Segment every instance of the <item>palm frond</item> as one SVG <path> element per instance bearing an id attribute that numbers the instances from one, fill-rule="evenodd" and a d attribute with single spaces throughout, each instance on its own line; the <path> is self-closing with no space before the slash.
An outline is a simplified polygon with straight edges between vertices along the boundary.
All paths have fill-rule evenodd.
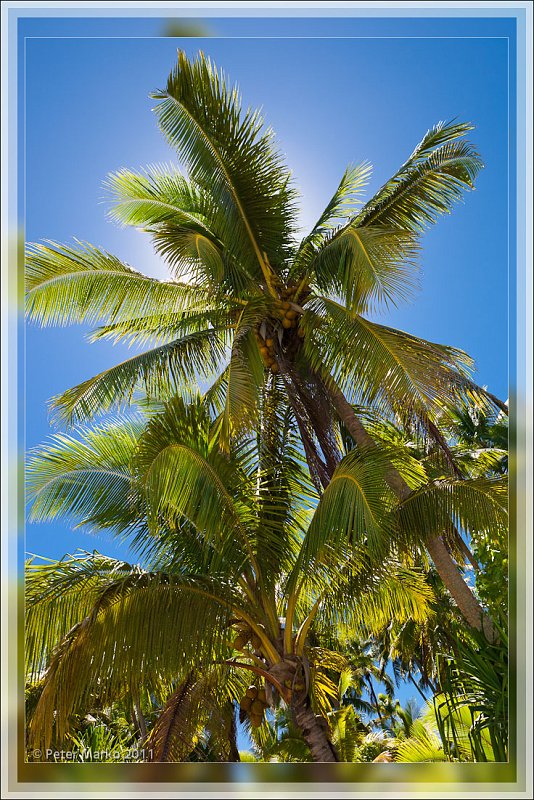
<path id="1" fill-rule="evenodd" d="M 361 204 L 360 195 L 368 181 L 372 169 L 370 164 L 364 162 L 355 166 L 348 166 L 334 194 L 310 233 L 302 240 L 291 269 L 292 274 L 299 275 L 307 266 L 310 260 L 328 235 L 339 224 L 341 219 L 352 218 L 355 214 L 356 210 Z"/>
<path id="2" fill-rule="evenodd" d="M 429 531 L 441 530 L 450 532 L 453 526 L 475 537 L 483 532 L 500 530 L 506 534 L 508 527 L 507 504 L 508 500 L 507 481 L 501 478 L 489 479 L 481 478 L 465 480 L 446 479 L 432 482 L 420 488 L 399 504 L 397 512 L 400 527 L 407 535 L 418 536 L 423 526 Z"/>
<path id="3" fill-rule="evenodd" d="M 218 330 L 223 338 L 225 329 L 231 327 L 237 313 L 225 308 L 221 300 L 222 309 L 216 310 L 211 309 L 205 310 L 168 313 L 163 309 L 157 314 L 122 319 L 118 322 L 98 327 L 87 338 L 92 342 L 104 339 L 114 342 L 123 342 L 130 345 L 162 344 L 192 333 L 200 333 L 213 328 Z"/>
<path id="4" fill-rule="evenodd" d="M 325 592 L 318 618 L 318 624 L 325 627 L 337 625 L 348 634 L 358 630 L 365 637 L 377 635 L 384 627 L 413 620 L 418 623 L 425 623 L 432 615 L 432 605 L 434 594 L 422 571 L 404 566 L 391 556 L 381 567 L 364 570 L 356 563 L 338 571 L 332 570 L 330 583 Z"/>
<path id="5" fill-rule="evenodd" d="M 402 763 L 439 762 L 443 762 L 449 760 L 444 750 L 440 737 L 426 724 L 421 720 L 416 720 L 413 725 L 411 737 L 398 743 L 396 747 L 395 761 Z"/>
<path id="6" fill-rule="evenodd" d="M 122 564 L 118 573 L 108 559 L 107 580 L 100 579 L 96 597 L 88 614 L 73 626 L 55 649 L 44 678 L 44 688 L 29 726 L 29 735 L 33 742 L 48 746 L 54 728 L 57 739 L 63 741 L 71 715 L 97 695 L 103 704 L 119 697 L 141 683 L 147 690 L 159 692 L 184 670 L 195 666 L 204 658 L 213 659 L 213 652 L 226 653 L 225 635 L 228 616 L 235 600 L 231 587 L 212 578 L 184 577 L 162 573 L 151 573 Z M 45 621 L 50 617 L 49 602 L 40 603 L 33 598 L 35 639 L 42 638 Z M 60 596 L 55 596 L 55 612 L 60 618 L 67 614 L 61 597 L 73 598 L 66 580 Z"/>
<path id="7" fill-rule="evenodd" d="M 468 141 L 457 141 L 473 128 L 469 123 L 440 123 L 427 133 L 408 160 L 393 177 L 375 195 L 364 207 L 354 222 L 359 226 L 374 225 L 384 225 L 418 233 L 437 220 L 441 214 L 449 212 L 453 204 L 461 199 L 465 190 L 473 187 L 475 178 L 482 166 L 480 158 L 473 146 Z"/>
<path id="8" fill-rule="evenodd" d="M 111 420 L 93 428 L 85 428 L 75 431 L 77 435 L 55 434 L 49 443 L 31 450 L 26 469 L 27 498 L 31 504 L 30 521 L 50 520 L 61 516 L 74 518 L 80 525 L 123 532 L 136 527 L 140 520 L 140 504 L 139 491 L 135 491 L 131 469 L 131 462 L 138 440 L 146 421 L 140 416 L 133 416 L 129 419 Z"/>
<path id="9" fill-rule="evenodd" d="M 107 185 L 112 193 L 114 202 L 110 212 L 111 218 L 125 224 L 142 226 L 152 237 L 156 249 L 168 263 L 176 276 L 216 290 L 223 287 L 240 293 L 247 290 L 253 292 L 258 289 L 241 264 L 235 236 L 228 229 L 228 222 L 223 211 L 210 192 L 192 180 L 186 180 L 173 165 L 148 167 L 143 173 L 135 173 L 125 169 L 108 177 Z"/>
<path id="10" fill-rule="evenodd" d="M 225 342 L 216 328 L 192 333 L 137 355 L 114 366 L 53 398 L 51 402 L 52 408 L 57 409 L 57 416 L 68 423 L 84 420 L 115 406 L 119 408 L 131 403 L 136 389 L 142 389 L 146 396 L 158 400 L 161 396 L 168 397 L 179 389 L 209 378 L 218 371 L 226 354 Z"/>
<path id="11" fill-rule="evenodd" d="M 241 570 L 248 556 L 254 564 L 254 528 L 249 530 L 246 523 L 252 520 L 245 500 L 247 485 L 245 476 L 232 461 L 221 454 L 212 435 L 211 420 L 200 402 L 186 407 L 181 399 L 177 397 L 166 405 L 166 411 L 152 418 L 140 440 L 135 462 L 137 473 L 145 488 L 148 506 L 149 524 L 156 530 L 163 514 L 172 524 L 184 518 L 193 524 L 207 545 L 214 548 L 232 569 Z"/>
<path id="12" fill-rule="evenodd" d="M 210 237 L 216 238 L 216 234 L 209 228 L 209 213 L 211 209 L 209 200 L 202 188 L 187 180 L 173 164 L 149 165 L 141 172 L 136 172 L 126 169 L 108 175 L 105 185 L 111 195 L 112 203 L 107 215 L 114 221 L 124 225 L 129 225 L 149 230 L 163 223 L 172 222 L 180 226 L 187 226 Z"/>
<path id="13" fill-rule="evenodd" d="M 251 302 L 246 305 L 239 317 L 235 328 L 230 359 L 226 374 L 226 397 L 221 417 L 219 434 L 221 447 L 228 451 L 232 437 L 248 432 L 257 419 L 259 403 L 260 389 L 264 381 L 264 366 L 255 336 L 255 327 L 261 320 L 265 311 L 263 303 L 256 304 Z"/>
<path id="14" fill-rule="evenodd" d="M 305 558 L 322 558 L 322 551 L 330 541 L 354 545 L 365 542 L 370 551 L 377 556 L 383 555 L 393 534 L 387 511 L 392 501 L 392 496 L 384 479 L 385 460 L 376 454 L 365 454 L 358 450 L 346 456 L 336 469 L 329 484 L 321 498 L 305 538 L 302 550 Z"/>
<path id="15" fill-rule="evenodd" d="M 116 321 L 120 319 L 153 314 L 165 309 L 167 313 L 196 309 L 201 310 L 209 306 L 209 293 L 204 287 L 161 281 L 147 277 L 129 267 L 117 258 L 91 245 L 80 243 L 70 246 L 49 242 L 45 244 L 28 244 L 27 249 L 25 273 L 26 287 L 26 308 L 29 318 L 43 325 L 66 325 L 76 322 L 92 323 L 97 320 Z"/>
<path id="16" fill-rule="evenodd" d="M 483 390 L 475 385 L 469 375 L 473 360 L 463 352 L 455 348 L 430 342 L 403 332 L 370 321 L 360 315 L 349 313 L 334 301 L 321 298 L 310 304 L 300 323 L 306 333 L 303 350 L 313 369 L 329 372 L 340 387 L 355 404 L 370 407 L 387 418 L 393 415 L 410 427 L 429 427 L 435 419 L 447 419 L 448 409 L 470 397 L 477 397 L 481 403 L 490 404 Z"/>
<path id="17" fill-rule="evenodd" d="M 151 751 L 151 760 L 157 762 L 182 762 L 190 754 L 198 741 L 204 725 L 208 719 L 214 698 L 214 676 L 207 672 L 200 675 L 192 673 L 183 680 L 167 701 L 152 730 L 145 746 Z"/>
<path id="18" fill-rule="evenodd" d="M 160 128 L 186 166 L 191 178 L 210 191 L 216 204 L 221 210 L 220 221 L 223 240 L 227 240 L 231 231 L 242 262 L 247 264 L 251 274 L 262 274 L 265 252 L 270 263 L 278 265 L 284 262 L 293 227 L 292 190 L 289 186 L 289 174 L 273 144 L 272 130 L 263 130 L 263 121 L 258 112 L 242 112 L 238 90 L 229 88 L 224 74 L 216 69 L 210 60 L 200 53 L 195 61 L 189 61 L 183 51 L 179 51 L 177 64 L 169 77 L 166 89 L 153 95 L 159 102 L 156 108 Z"/>
<path id="19" fill-rule="evenodd" d="M 310 282 L 318 288 L 319 292 L 341 297 L 345 306 L 349 309 L 360 313 L 374 310 L 379 306 L 389 307 L 410 299 L 416 286 L 418 243 L 411 231 L 380 225 L 349 225 L 335 231 L 325 238 L 315 255 L 310 259 L 307 270 Z"/>

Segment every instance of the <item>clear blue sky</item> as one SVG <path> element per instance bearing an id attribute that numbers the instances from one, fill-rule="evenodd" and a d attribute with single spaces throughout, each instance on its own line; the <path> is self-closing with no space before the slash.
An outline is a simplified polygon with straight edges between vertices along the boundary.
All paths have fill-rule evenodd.
<path id="1" fill-rule="evenodd" d="M 26 39 L 26 239 L 70 242 L 74 236 L 105 248 L 143 272 L 164 278 L 166 271 L 153 253 L 148 237 L 136 231 L 119 229 L 106 220 L 102 181 L 111 170 L 173 160 L 173 154 L 158 131 L 148 93 L 164 84 L 180 45 L 191 57 L 201 48 L 240 85 L 246 105 L 262 106 L 267 121 L 273 126 L 302 195 L 302 226 L 308 230 L 330 197 L 348 163 L 369 160 L 375 166 L 370 191 L 379 187 L 402 163 L 428 128 L 438 121 L 456 117 L 476 124 L 472 137 L 486 165 L 474 191 L 423 238 L 421 291 L 412 303 L 384 316 L 382 321 L 428 339 L 461 347 L 476 359 L 476 380 L 504 399 L 508 397 L 508 41 L 509 23 L 501 21 L 344 20 L 286 21 L 217 21 L 208 25 L 217 34 L 288 36 L 298 33 L 313 38 L 53 38 L 59 35 L 93 36 L 157 36 L 165 29 L 162 20 L 97 22 L 46 20 L 26 21 L 25 32 L 35 38 Z M 45 406 L 50 397 L 126 357 L 126 348 L 102 343 L 89 345 L 81 325 L 65 329 L 39 329 L 29 324 L 26 331 L 26 448 L 42 442 L 51 431 Z M 81 547 L 128 559 L 127 548 L 59 524 L 27 525 L 26 551 L 55 558 Z M 316 38 L 324 35 L 377 38 Z"/>

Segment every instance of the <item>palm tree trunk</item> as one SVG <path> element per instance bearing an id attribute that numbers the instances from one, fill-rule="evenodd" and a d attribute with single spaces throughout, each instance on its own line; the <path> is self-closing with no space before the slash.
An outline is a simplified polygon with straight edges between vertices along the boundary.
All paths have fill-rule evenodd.
<path id="1" fill-rule="evenodd" d="M 493 640 L 495 636 L 495 631 L 490 619 L 475 597 L 470 588 L 466 583 L 440 535 L 434 535 L 427 538 L 426 545 L 429 554 L 441 579 L 469 625 L 485 634 L 488 639 Z M 328 388 L 333 405 L 357 446 L 371 448 L 376 446 L 374 439 L 368 434 L 363 425 L 356 415 L 352 407 L 338 387 L 330 383 Z M 391 465 L 386 471 L 385 480 L 397 496 L 402 500 L 409 496 L 411 490 L 397 470 Z"/>
<path id="2" fill-rule="evenodd" d="M 309 747 L 314 762 L 339 762 L 339 758 L 335 748 L 329 738 L 327 725 L 325 720 L 320 716 L 316 716 L 312 709 L 308 698 L 307 697 L 292 705 L 292 712 L 296 723 Z"/>
<path id="3" fill-rule="evenodd" d="M 472 627 L 482 631 L 489 640 L 495 640 L 495 631 L 490 619 L 477 600 L 462 576 L 456 564 L 449 553 L 441 536 L 437 535 L 429 537 L 426 541 L 426 547 L 439 575 L 468 623 Z"/>

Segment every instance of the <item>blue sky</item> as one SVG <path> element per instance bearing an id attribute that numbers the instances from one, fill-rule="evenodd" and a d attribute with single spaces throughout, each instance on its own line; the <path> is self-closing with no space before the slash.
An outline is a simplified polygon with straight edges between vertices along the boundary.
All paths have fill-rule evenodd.
<path id="1" fill-rule="evenodd" d="M 462 348 L 476 360 L 476 380 L 505 400 L 508 395 L 508 40 L 502 37 L 509 24 L 492 21 L 441 21 L 368 19 L 301 23 L 267 21 L 260 29 L 249 21 L 218 21 L 210 26 L 216 32 L 289 38 L 83 38 L 106 35 L 156 36 L 164 29 L 161 21 L 96 24 L 45 20 L 27 22 L 27 34 L 52 38 L 26 38 L 25 130 L 26 186 L 26 240 L 70 242 L 75 237 L 103 247 L 145 273 L 164 278 L 167 271 L 154 254 L 147 236 L 130 229 L 121 229 L 107 221 L 102 182 L 109 171 L 172 161 L 174 156 L 157 129 L 149 93 L 164 84 L 180 46 L 191 56 L 201 48 L 241 87 L 245 105 L 262 106 L 267 122 L 273 126 L 301 194 L 303 232 L 309 229 L 332 194 L 347 164 L 367 160 L 375 166 L 369 192 L 378 188 L 409 155 L 428 128 L 441 119 L 471 120 L 477 128 L 471 135 L 485 163 L 475 191 L 423 237 L 421 290 L 412 303 L 386 314 L 380 321 L 428 339 Z M 45 406 L 50 397 L 128 356 L 127 348 L 102 343 L 89 345 L 83 326 L 44 330 L 28 324 L 26 331 L 26 447 L 40 444 L 52 431 Z M 127 547 L 59 524 L 27 525 L 26 551 L 54 558 L 81 548 L 128 558 Z M 55 38 L 59 31 L 74 33 L 81 38 Z M 328 35 L 377 38 L 319 38 Z M 296 31 L 311 38 L 290 38 Z"/>

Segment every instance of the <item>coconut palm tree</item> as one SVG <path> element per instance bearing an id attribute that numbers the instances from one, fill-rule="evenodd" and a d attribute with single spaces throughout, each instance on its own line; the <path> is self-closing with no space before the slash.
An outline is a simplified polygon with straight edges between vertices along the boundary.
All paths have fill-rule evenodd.
<path id="1" fill-rule="evenodd" d="M 168 282 L 148 278 L 99 248 L 79 243 L 69 246 L 51 242 L 29 245 L 26 265 L 28 316 L 39 324 L 100 323 L 92 337 L 151 347 L 56 397 L 53 404 L 61 418 L 72 424 L 131 400 L 140 387 L 153 398 L 164 398 L 200 381 L 211 383 L 205 395 L 218 415 L 221 446 L 229 450 L 232 440 L 258 425 L 262 389 L 267 382 L 283 392 L 297 425 L 316 489 L 328 486 L 340 460 L 338 434 L 340 425 L 367 454 L 376 446 L 357 413 L 360 407 L 372 407 L 384 417 L 420 428 L 450 456 L 440 429 L 461 400 L 474 396 L 484 408 L 507 407 L 470 379 L 470 358 L 463 352 L 372 322 L 368 313 L 404 300 L 413 291 L 420 233 L 451 207 L 473 184 L 482 162 L 465 136 L 473 127 L 463 122 L 440 123 L 428 131 L 399 171 L 365 204 L 360 197 L 372 170 L 367 162 L 347 168 L 330 202 L 309 234 L 299 241 L 296 228 L 296 197 L 289 172 L 258 112 L 242 110 L 239 93 L 202 53 L 192 62 L 181 52 L 164 89 L 153 94 L 159 126 L 187 172 L 187 178 L 174 167 L 153 166 L 141 173 L 124 169 L 108 178 L 112 220 L 145 229 L 173 274 Z M 469 624 L 492 633 L 491 624 L 450 554 L 440 531 L 426 527 L 425 545 L 439 573 Z M 392 463 L 385 480 L 398 497 L 409 498 L 412 488 Z"/>
<path id="2" fill-rule="evenodd" d="M 111 420 L 73 435 L 60 434 L 33 453 L 28 468 L 32 516 L 37 520 L 69 515 L 80 524 L 126 537 L 141 556 L 142 565 L 131 565 L 93 553 L 52 562 L 29 561 L 26 606 L 28 678 L 42 680 L 42 690 L 29 724 L 30 742 L 47 748 L 52 738 L 63 742 L 72 715 L 100 701 L 104 706 L 125 696 L 139 698 L 142 692 L 160 699 L 164 708 L 147 741 L 158 760 L 181 760 L 188 755 L 207 725 L 228 737 L 228 705 L 240 699 L 242 712 L 251 725 L 261 725 L 266 707 L 283 702 L 288 706 L 314 760 L 338 760 L 338 755 L 329 737 L 327 718 L 339 697 L 339 683 L 332 679 L 351 669 L 350 659 L 323 644 L 332 628 L 370 635 L 392 621 L 425 621 L 433 594 L 421 569 L 405 563 L 394 527 L 401 524 L 396 498 L 385 480 L 384 455 L 354 451 L 343 458 L 319 500 L 302 461 L 296 424 L 289 410 L 266 393 L 262 401 L 261 435 L 241 438 L 226 454 L 219 449 L 219 421 L 199 398 L 187 404 L 177 396 L 162 407 L 130 420 Z M 394 459 L 406 480 L 415 481 L 417 474 L 407 457 Z M 468 513 L 482 516 L 480 499 Z"/>

